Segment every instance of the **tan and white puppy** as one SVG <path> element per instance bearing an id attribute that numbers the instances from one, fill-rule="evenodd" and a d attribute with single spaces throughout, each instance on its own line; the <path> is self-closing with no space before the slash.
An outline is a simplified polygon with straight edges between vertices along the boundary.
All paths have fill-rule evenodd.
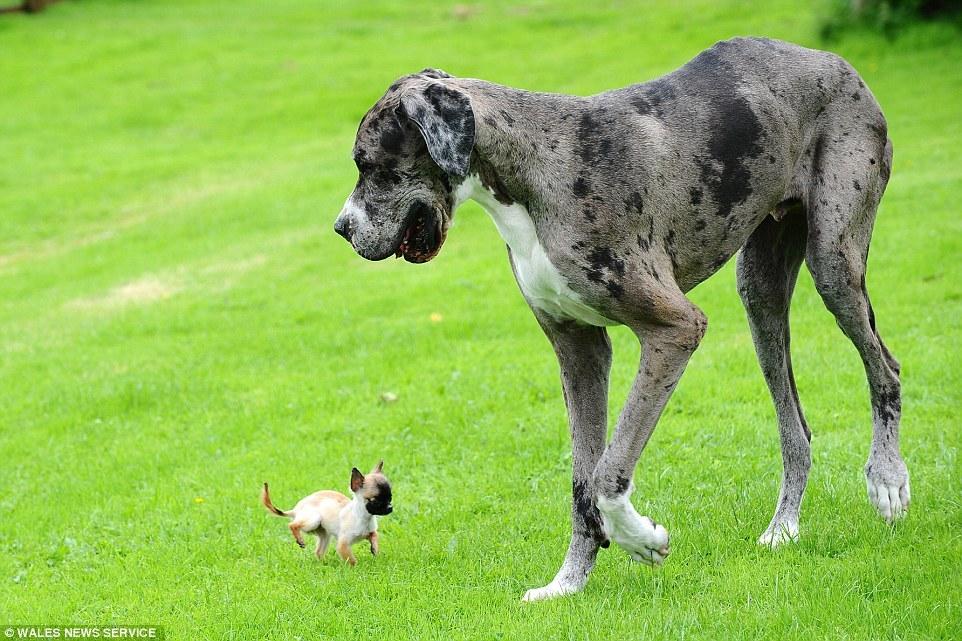
<path id="1" fill-rule="evenodd" d="M 340 557 L 353 567 L 357 562 L 350 546 L 363 539 L 369 540 L 372 555 L 378 555 L 377 516 L 390 514 L 393 510 L 390 482 L 382 472 L 383 461 L 380 461 L 374 470 L 364 476 L 357 468 L 353 468 L 350 484 L 353 499 L 335 491 L 318 491 L 300 500 L 291 510 L 283 511 L 274 506 L 269 496 L 268 483 L 264 483 L 261 498 L 262 503 L 273 514 L 293 519 L 288 526 L 298 545 L 305 547 L 302 533 L 310 533 L 318 537 L 314 555 L 321 559 L 332 539 L 336 539 L 336 551 Z"/>

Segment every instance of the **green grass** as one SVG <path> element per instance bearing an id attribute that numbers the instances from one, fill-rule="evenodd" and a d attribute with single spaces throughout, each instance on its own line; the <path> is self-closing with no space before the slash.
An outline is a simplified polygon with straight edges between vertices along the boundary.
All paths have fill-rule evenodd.
<path id="1" fill-rule="evenodd" d="M 552 578 L 567 544 L 570 450 L 554 355 L 518 293 L 494 226 L 476 205 L 465 205 L 440 257 L 426 266 L 364 262 L 330 230 L 356 177 L 349 155 L 358 119 L 395 77 L 428 66 L 526 88 L 586 94 L 650 78 L 670 70 L 720 38 L 759 33 L 817 47 L 818 15 L 787 2 L 614 3 L 486 3 L 465 11 L 431 2 L 131 2 L 89 0 L 57 4 L 40 16 L 0 16 L 0 623 L 153 623 L 174 639 L 534 639 L 664 638 L 962 639 L 962 465 L 960 459 L 962 300 L 962 39 L 947 25 L 912 26 L 894 42 L 859 32 L 831 45 L 859 69 L 887 112 L 895 148 L 895 170 L 877 222 L 868 278 L 881 332 L 903 365 L 903 451 L 912 474 L 913 505 L 908 519 L 889 529 L 867 503 L 862 472 L 870 436 L 868 394 L 860 362 L 803 274 L 793 305 L 794 359 L 800 394 L 813 430 L 813 471 L 803 507 L 801 543 L 772 553 L 753 543 L 771 516 L 781 469 L 774 412 L 757 366 L 730 264 L 691 294 L 711 323 L 637 469 L 635 504 L 670 528 L 674 553 L 658 571 L 631 564 L 616 548 L 603 552 L 587 590 L 569 599 L 522 607 L 520 595 Z M 394 484 L 396 513 L 382 521 L 382 555 L 350 569 L 300 550 L 257 502 L 260 482 L 270 480 L 276 503 L 287 506 L 313 489 L 346 487 L 351 465 L 370 468 L 380 457 Z M 637 363 L 638 343 L 621 329 L 613 331 L 612 414 L 616 414 Z M 378 401 L 385 390 L 399 395 L 392 405 Z"/>

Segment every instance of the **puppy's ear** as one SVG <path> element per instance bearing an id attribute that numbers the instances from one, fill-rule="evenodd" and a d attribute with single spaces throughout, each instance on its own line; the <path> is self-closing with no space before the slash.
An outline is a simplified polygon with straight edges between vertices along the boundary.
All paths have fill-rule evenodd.
<path id="1" fill-rule="evenodd" d="M 352 471 L 350 486 L 352 492 L 357 492 L 362 486 L 364 482 L 364 476 L 355 466 Z"/>
<path id="2" fill-rule="evenodd" d="M 428 82 L 415 84 L 402 93 L 396 113 L 400 121 L 408 120 L 416 125 L 425 141 L 429 154 L 438 166 L 447 173 L 460 177 L 466 176 L 469 170 L 470 160 L 475 141 L 475 121 L 470 99 L 466 93 L 435 80 Z"/>
<path id="3" fill-rule="evenodd" d="M 383 460 L 380 460 L 377 465 L 375 469 L 374 468 L 373 473 L 378 473 L 378 474 L 382 472 L 383 464 Z"/>

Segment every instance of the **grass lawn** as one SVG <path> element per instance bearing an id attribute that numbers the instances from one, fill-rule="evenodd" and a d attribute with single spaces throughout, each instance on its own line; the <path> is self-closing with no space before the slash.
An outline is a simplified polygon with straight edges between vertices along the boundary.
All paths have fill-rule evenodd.
<path id="1" fill-rule="evenodd" d="M 38 16 L 0 16 L 0 624 L 161 624 L 170 639 L 628 639 L 962 639 L 962 474 L 960 425 L 962 338 L 962 36 L 948 26 L 913 26 L 893 42 L 859 31 L 829 45 L 819 42 L 817 12 L 780 0 L 760 6 L 741 2 L 494 3 L 458 6 L 433 2 L 82 1 L 59 3 Z M 736 34 L 761 34 L 834 49 L 857 67 L 885 108 L 895 149 L 894 173 L 876 223 L 868 280 L 881 334 L 903 365 L 903 452 L 912 475 L 912 514 L 892 529 L 883 524 L 867 501 L 862 473 L 871 431 L 867 386 L 856 352 L 823 307 L 804 269 L 793 306 L 794 367 L 813 436 L 813 469 L 803 508 L 801 543 L 772 552 L 755 545 L 774 508 L 781 468 L 775 418 L 734 284 L 734 260 L 691 294 L 711 323 L 637 469 L 635 505 L 670 528 L 673 551 L 665 566 L 652 572 L 614 548 L 603 552 L 586 591 L 569 599 L 521 606 L 522 593 L 551 579 L 568 543 L 570 447 L 554 355 L 517 290 L 493 223 L 474 203 L 463 208 L 439 258 L 424 266 L 362 261 L 331 227 L 357 176 L 349 155 L 358 119 L 396 77 L 429 66 L 531 89 L 587 94 L 655 77 L 674 68 L 714 42 Z M 282 520 L 270 517 L 257 501 L 261 482 L 270 480 L 274 501 L 285 508 L 316 488 L 346 489 L 352 464 L 369 470 L 381 457 L 394 486 L 396 512 L 381 521 L 382 555 L 373 560 L 360 545 L 356 569 L 296 548 Z M 637 364 L 638 344 L 626 330 L 616 329 L 611 413 L 616 415 Z"/>

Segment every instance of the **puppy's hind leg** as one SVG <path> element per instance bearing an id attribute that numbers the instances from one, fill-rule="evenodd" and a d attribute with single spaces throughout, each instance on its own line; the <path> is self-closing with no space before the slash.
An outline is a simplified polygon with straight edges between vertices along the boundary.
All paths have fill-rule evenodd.
<path id="1" fill-rule="evenodd" d="M 295 519 L 288 526 L 297 544 L 302 548 L 306 547 L 302 534 L 302 530 L 305 526 L 304 522 Z"/>
<path id="2" fill-rule="evenodd" d="M 739 255 L 737 267 L 738 289 L 747 314 L 759 363 L 774 403 L 778 420 L 783 460 L 783 473 L 780 493 L 773 518 L 759 540 L 762 545 L 774 546 L 797 539 L 800 504 L 807 482 L 810 465 L 810 433 L 800 406 L 792 370 L 790 351 L 789 310 L 791 297 L 805 250 L 807 229 L 804 213 L 799 206 L 778 223 L 770 216 L 754 231 Z"/>

